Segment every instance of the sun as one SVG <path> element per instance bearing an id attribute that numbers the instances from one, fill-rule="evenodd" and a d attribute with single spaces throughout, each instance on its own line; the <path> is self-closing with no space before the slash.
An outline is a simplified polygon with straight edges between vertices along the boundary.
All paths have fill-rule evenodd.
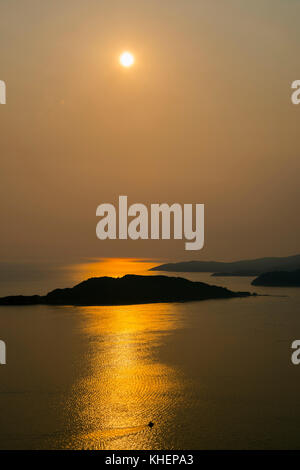
<path id="1" fill-rule="evenodd" d="M 127 51 L 124 51 L 120 56 L 120 64 L 124 67 L 130 67 L 134 64 L 135 60 L 133 54 Z"/>

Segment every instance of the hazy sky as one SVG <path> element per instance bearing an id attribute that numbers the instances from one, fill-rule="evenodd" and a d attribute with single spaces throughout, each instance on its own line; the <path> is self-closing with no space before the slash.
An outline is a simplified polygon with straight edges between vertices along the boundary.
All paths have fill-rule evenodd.
<path id="1" fill-rule="evenodd" d="M 135 256 L 177 259 L 230 259 L 299 253 L 300 221 L 298 215 L 300 155 L 300 106 L 291 105 L 291 82 L 300 78 L 299 57 L 300 30 L 299 26 L 300 4 L 299 0 L 228 0 L 224 1 L 198 0 L 50 0 L 0 0 L 0 79 L 7 83 L 7 105 L 0 105 L 1 193 L 1 260 L 38 259 L 72 260 L 92 256 Z M 205 203 L 205 248 L 198 252 L 185 252 L 183 241 L 101 241 L 96 238 L 96 207 L 103 202 L 117 203 L 118 195 L 128 195 L 130 203 Z M 121 69 L 117 58 L 123 50 L 130 50 L 136 56 L 136 65 L 129 70 Z"/>

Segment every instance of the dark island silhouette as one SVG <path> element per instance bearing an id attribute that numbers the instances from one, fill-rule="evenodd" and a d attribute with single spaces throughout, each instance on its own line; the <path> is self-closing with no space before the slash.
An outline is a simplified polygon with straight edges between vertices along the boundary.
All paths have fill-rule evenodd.
<path id="1" fill-rule="evenodd" d="M 36 305 L 40 304 L 53 305 L 116 305 L 154 303 L 165 302 L 174 302 L 197 301 L 211 299 L 222 299 L 240 297 L 246 297 L 254 294 L 247 292 L 233 292 L 225 288 L 206 284 L 201 282 L 195 282 L 179 277 L 172 277 L 160 275 L 156 276 L 126 275 L 120 278 L 103 277 L 91 278 L 80 283 L 71 288 L 56 289 L 43 296 L 36 295 L 26 296 L 21 295 L 4 297 L 0 298 L 0 305 Z"/>
<path id="2" fill-rule="evenodd" d="M 285 271 L 297 269 L 300 269 L 300 254 L 287 257 L 270 257 L 230 262 L 204 261 L 192 261 L 173 263 L 163 264 L 149 269 L 152 271 L 179 272 L 211 272 L 213 276 L 257 276 L 260 274 L 271 271 Z"/>
<path id="3" fill-rule="evenodd" d="M 262 274 L 252 281 L 252 285 L 260 286 L 281 287 L 300 287 L 300 269 L 292 271 L 279 271 L 267 272 Z"/>

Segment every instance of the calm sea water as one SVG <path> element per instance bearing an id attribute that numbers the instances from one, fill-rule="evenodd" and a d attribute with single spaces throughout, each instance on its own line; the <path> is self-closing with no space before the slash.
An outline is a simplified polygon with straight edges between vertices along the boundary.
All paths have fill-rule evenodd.
<path id="1" fill-rule="evenodd" d="M 300 366 L 293 366 L 290 361 L 292 340 L 300 338 L 300 289 L 250 288 L 251 278 L 211 278 L 209 274 L 192 274 L 183 276 L 229 287 L 234 290 L 249 290 L 272 295 L 263 297 L 183 303 L 111 307 L 54 307 L 40 306 L 0 308 L 0 338 L 7 344 L 7 365 L 0 367 L 0 449 L 231 449 L 235 448 L 266 449 L 300 448 Z M 50 282 L 45 276 L 22 284 L 24 290 L 34 292 L 38 285 L 46 291 Z M 2 295 L 15 292 L 7 292 L 8 282 L 2 284 Z M 77 267 L 75 271 L 70 269 L 75 280 L 81 270 Z M 18 288 L 21 284 L 10 279 L 11 287 Z M 156 424 L 151 431 L 146 425 L 151 420 Z"/>

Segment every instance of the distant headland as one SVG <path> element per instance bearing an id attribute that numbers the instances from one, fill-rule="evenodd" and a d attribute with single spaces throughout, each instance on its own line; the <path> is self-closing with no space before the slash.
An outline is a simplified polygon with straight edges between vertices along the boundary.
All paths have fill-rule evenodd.
<path id="1" fill-rule="evenodd" d="M 271 271 L 284 271 L 300 269 L 300 254 L 287 257 L 270 257 L 246 260 L 242 260 L 233 262 L 203 261 L 193 261 L 173 263 L 164 264 L 151 268 L 151 271 L 180 272 L 209 272 L 213 273 L 213 276 L 257 276 L 263 273 Z"/>
<path id="2" fill-rule="evenodd" d="M 260 286 L 281 287 L 300 287 L 300 269 L 292 271 L 276 271 L 264 273 L 262 274 L 252 281 L 252 285 Z"/>
<path id="3" fill-rule="evenodd" d="M 196 301 L 212 299 L 223 299 L 241 297 L 247 297 L 255 294 L 247 292 L 233 292 L 226 288 L 210 285 L 200 282 L 195 282 L 179 277 L 172 277 L 160 275 L 155 276 L 126 275 L 120 278 L 105 277 L 91 278 L 80 283 L 71 288 L 56 289 L 43 296 L 38 295 L 26 296 L 21 295 L 4 297 L 0 298 L 0 306 L 9 305 L 72 305 L 85 306 L 145 304 L 148 303 L 177 302 Z"/>

